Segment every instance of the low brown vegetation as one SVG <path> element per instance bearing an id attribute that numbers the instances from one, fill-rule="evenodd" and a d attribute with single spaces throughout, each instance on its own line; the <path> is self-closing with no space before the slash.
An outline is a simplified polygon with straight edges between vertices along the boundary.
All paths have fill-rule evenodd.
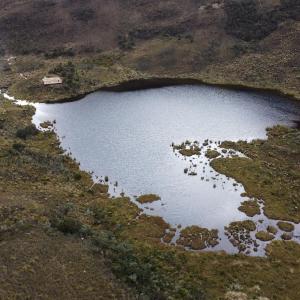
<path id="1" fill-rule="evenodd" d="M 92 181 L 90 175 L 79 170 L 78 165 L 60 149 L 58 140 L 53 132 L 48 131 L 27 135 L 25 139 L 16 135 L 17 130 L 30 126 L 34 108 L 27 106 L 17 106 L 0 97 L 1 126 L 0 131 L 0 210 L 1 264 L 5 272 L 1 273 L 0 280 L 3 287 L 0 292 L 2 298 L 51 298 L 79 299 L 101 298 L 134 299 L 147 296 L 151 299 L 221 299 L 238 285 L 240 292 L 251 298 L 259 297 L 296 299 L 300 297 L 299 290 L 294 287 L 299 285 L 300 262 L 295 258 L 300 257 L 300 245 L 292 241 L 273 241 L 267 247 L 267 257 L 261 258 L 242 255 L 230 255 L 223 252 L 202 252 L 192 253 L 160 242 L 172 229 L 161 218 L 142 215 L 139 208 L 128 198 L 110 199 L 105 192 L 107 188 L 98 192 L 91 192 Z M 238 242 L 240 251 L 247 252 L 248 233 L 255 230 L 255 224 L 250 221 L 230 224 L 228 231 L 233 238 L 244 239 L 242 243 Z M 280 145 L 286 151 L 293 155 L 296 131 L 284 129 L 286 139 L 292 137 L 291 142 Z M 196 230 L 196 237 L 202 241 L 202 232 L 206 236 L 206 230 Z M 281 131 L 275 128 L 274 133 L 279 132 L 274 139 L 281 138 Z M 213 237 L 214 244 L 216 234 L 208 235 Z M 295 191 L 292 183 L 290 191 Z M 278 276 L 279 272 L 286 276 Z M 284 239 L 290 238 L 285 234 Z"/>
<path id="2" fill-rule="evenodd" d="M 219 242 L 218 241 L 218 230 L 210 230 L 196 226 L 191 226 L 185 228 L 181 230 L 179 239 L 177 240 L 177 244 L 187 247 L 193 250 L 200 250 L 216 246 Z"/>
<path id="3" fill-rule="evenodd" d="M 259 205 L 256 200 L 250 200 L 248 201 L 244 201 L 238 209 L 246 214 L 248 217 L 252 217 L 256 215 L 260 214 L 260 209 Z"/>
<path id="4" fill-rule="evenodd" d="M 147 203 L 151 203 L 157 201 L 161 199 L 158 195 L 152 194 L 147 194 L 145 195 L 139 196 L 137 199 L 138 202 L 142 204 Z"/>
<path id="5" fill-rule="evenodd" d="M 240 158 L 242 157 L 214 159 L 211 163 L 212 167 L 217 171 L 233 178 L 244 185 L 247 195 L 264 201 L 264 213 L 270 218 L 298 222 L 300 221 L 300 172 L 298 167 L 300 158 L 300 149 L 299 147 L 300 139 L 298 130 L 280 126 L 267 129 L 268 140 L 255 140 L 249 143 L 245 142 L 230 143 L 230 147 L 243 153 L 250 158 Z M 222 146 L 227 147 L 226 142 Z"/>

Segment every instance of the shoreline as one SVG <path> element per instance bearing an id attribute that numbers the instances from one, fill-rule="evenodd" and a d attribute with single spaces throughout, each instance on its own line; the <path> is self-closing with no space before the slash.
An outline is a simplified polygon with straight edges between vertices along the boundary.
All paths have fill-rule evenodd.
<path id="1" fill-rule="evenodd" d="M 99 91 L 122 92 L 127 92 L 141 90 L 146 89 L 150 89 L 166 87 L 170 86 L 191 85 L 200 85 L 223 88 L 224 89 L 239 91 L 245 91 L 263 93 L 267 93 L 279 97 L 283 97 L 291 101 L 299 102 L 300 98 L 294 94 L 290 94 L 278 89 L 272 88 L 262 88 L 240 84 L 216 83 L 208 82 L 204 80 L 190 77 L 154 77 L 132 79 L 126 80 L 111 84 L 105 84 L 92 90 L 88 91 L 72 96 L 54 100 L 37 101 L 37 103 L 41 103 L 54 104 L 72 102 L 77 101 L 82 99 L 88 95 Z"/>

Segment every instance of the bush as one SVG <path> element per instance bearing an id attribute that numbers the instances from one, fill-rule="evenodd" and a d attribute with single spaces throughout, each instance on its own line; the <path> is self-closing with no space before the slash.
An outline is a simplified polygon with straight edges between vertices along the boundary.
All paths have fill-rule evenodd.
<path id="1" fill-rule="evenodd" d="M 66 49 L 64 48 L 57 48 L 45 53 L 44 55 L 46 59 L 51 59 L 63 56 L 66 57 L 73 57 L 75 54 L 74 50 L 71 48 Z"/>
<path id="2" fill-rule="evenodd" d="M 19 152 L 22 152 L 24 150 L 25 146 L 24 144 L 18 143 L 14 143 L 12 146 L 13 149 Z"/>
<path id="3" fill-rule="evenodd" d="M 26 139 L 29 137 L 33 136 L 38 134 L 39 131 L 36 129 L 35 125 L 31 124 L 33 125 L 30 125 L 24 128 L 20 129 L 18 129 L 16 133 L 16 137 L 20 138 L 25 140 Z"/>
<path id="4" fill-rule="evenodd" d="M 92 212 L 94 219 L 94 224 L 97 224 L 106 223 L 106 213 L 105 211 L 101 206 L 97 205 L 92 208 Z"/>
<path id="5" fill-rule="evenodd" d="M 259 40 L 265 37 L 277 28 L 277 22 L 272 21 L 272 16 L 268 14 L 259 13 L 257 9 L 257 0 L 247 0 L 243 1 L 235 0 L 225 1 L 225 9 L 227 16 L 227 20 L 225 30 L 230 34 L 240 39 L 247 41 L 255 40 Z"/>
<path id="6" fill-rule="evenodd" d="M 58 228 L 57 229 L 65 234 L 75 234 L 80 232 L 82 228 L 82 223 L 77 220 L 71 217 L 66 216 L 64 217 L 56 223 L 53 223 L 54 227 Z"/>
<path id="7" fill-rule="evenodd" d="M 74 174 L 74 179 L 77 181 L 79 181 L 82 177 L 80 173 L 79 172 Z"/>
<path id="8" fill-rule="evenodd" d="M 298 0 L 281 0 L 281 6 L 275 6 L 273 10 L 269 11 L 259 6 L 257 0 L 229 0 L 225 2 L 225 11 L 227 15 L 227 19 L 225 28 L 227 33 L 245 41 L 252 41 L 261 40 L 277 29 L 279 23 L 289 18 L 298 19 L 300 15 L 296 13 L 300 8 L 300 4 Z"/>
<path id="9" fill-rule="evenodd" d="M 176 262 L 176 257 L 174 256 L 174 252 L 166 252 L 158 250 L 153 250 L 149 251 L 145 249 L 147 253 L 137 253 L 132 244 L 128 242 L 118 240 L 111 231 L 102 231 L 93 235 L 92 242 L 95 247 L 103 252 L 112 262 L 112 270 L 128 284 L 135 287 L 140 293 L 146 296 L 150 299 L 205 299 L 205 296 L 202 289 L 198 281 L 197 285 L 189 278 L 181 280 L 175 281 L 165 268 L 164 270 L 161 265 L 164 262 L 172 263 Z"/>
<path id="10" fill-rule="evenodd" d="M 4 129 L 5 119 L 0 118 L 0 129 L 3 129 L 3 127 Z"/>
<path id="11" fill-rule="evenodd" d="M 58 75 L 62 77 L 64 81 L 64 87 L 68 89 L 75 90 L 79 88 L 79 77 L 74 64 L 73 63 L 69 61 L 68 63 L 64 64 L 60 64 L 50 71 L 50 73 L 53 73 Z"/>
<path id="12" fill-rule="evenodd" d="M 93 236 L 92 241 L 93 245 L 98 248 L 105 251 L 111 248 L 112 245 L 116 243 L 115 238 L 112 232 L 110 231 L 101 231 Z"/>
<path id="13" fill-rule="evenodd" d="M 87 225 L 82 225 L 80 230 L 79 231 L 80 236 L 83 237 L 88 238 L 86 237 L 91 237 L 93 236 L 93 232 L 91 228 Z"/>

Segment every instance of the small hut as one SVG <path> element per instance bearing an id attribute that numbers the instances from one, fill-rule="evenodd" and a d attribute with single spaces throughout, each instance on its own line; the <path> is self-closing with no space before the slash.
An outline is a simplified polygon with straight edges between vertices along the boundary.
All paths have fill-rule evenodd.
<path id="1" fill-rule="evenodd" d="M 62 84 L 63 82 L 62 78 L 58 77 L 60 76 L 55 76 L 47 77 L 45 76 L 42 80 L 44 85 L 53 85 Z"/>

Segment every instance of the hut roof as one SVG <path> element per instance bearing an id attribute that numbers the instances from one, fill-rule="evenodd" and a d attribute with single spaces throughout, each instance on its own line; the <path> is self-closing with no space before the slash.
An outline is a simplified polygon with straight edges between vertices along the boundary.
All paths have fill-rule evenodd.
<path id="1" fill-rule="evenodd" d="M 62 84 L 63 80 L 59 76 L 55 76 L 47 77 L 45 76 L 42 80 L 45 86 L 46 85 L 51 85 L 58 84 Z"/>

